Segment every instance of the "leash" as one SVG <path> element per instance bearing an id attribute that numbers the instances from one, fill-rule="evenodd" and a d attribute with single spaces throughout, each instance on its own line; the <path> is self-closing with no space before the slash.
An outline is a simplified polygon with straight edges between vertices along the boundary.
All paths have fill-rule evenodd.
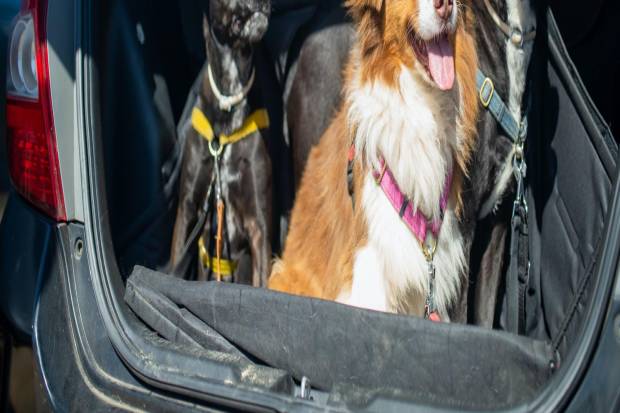
<path id="1" fill-rule="evenodd" d="M 220 159 L 225 147 L 240 141 L 250 136 L 254 133 L 269 126 L 269 119 L 267 109 L 259 109 L 246 118 L 241 127 L 230 135 L 221 134 L 216 138 L 211 124 L 206 116 L 198 107 L 194 107 L 191 116 L 191 124 L 200 136 L 207 140 L 209 150 L 214 162 L 214 173 L 205 203 L 208 207 L 212 187 L 215 187 L 216 214 L 215 251 L 215 259 L 209 255 L 202 236 L 199 240 L 198 245 L 200 261 L 204 267 L 210 269 L 216 276 L 216 281 L 221 281 L 223 276 L 232 275 L 236 267 L 236 263 L 231 260 L 222 258 L 224 238 L 224 221 L 225 205 L 222 193 L 222 188 L 220 172 Z M 207 213 L 202 221 L 203 226 Z"/>
<path id="2" fill-rule="evenodd" d="M 214 173 L 211 178 L 203 204 L 198 213 L 197 221 L 190 233 L 181 251 L 181 258 L 177 264 L 169 270 L 174 274 L 187 274 L 194 254 L 189 253 L 191 248 L 195 245 L 196 240 L 200 238 L 200 232 L 204 226 L 208 215 L 209 200 L 214 186 L 215 178 Z"/>
<path id="3" fill-rule="evenodd" d="M 477 75 L 477 83 L 480 102 L 493 116 L 513 143 L 513 155 L 512 160 L 513 172 L 517 186 L 511 219 L 510 264 L 507 271 L 506 290 L 506 329 L 516 334 L 524 334 L 525 324 L 525 297 L 529 276 L 529 247 L 527 215 L 528 211 L 527 201 L 525 197 L 525 180 L 527 172 L 527 166 L 524 154 L 524 149 L 527 133 L 527 117 L 517 121 L 496 91 L 491 79 L 478 70 Z"/>

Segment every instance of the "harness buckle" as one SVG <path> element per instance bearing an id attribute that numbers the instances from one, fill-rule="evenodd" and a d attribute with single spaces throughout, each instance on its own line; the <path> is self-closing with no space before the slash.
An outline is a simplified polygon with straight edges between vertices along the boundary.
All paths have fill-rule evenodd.
<path id="1" fill-rule="evenodd" d="M 515 145 L 515 153 L 513 159 L 513 170 L 517 184 L 517 189 L 515 199 L 513 205 L 512 217 L 523 211 L 527 214 L 528 210 L 527 201 L 525 197 L 525 188 L 524 181 L 527 171 L 527 166 L 523 154 L 523 143 L 521 142 Z M 519 208 L 523 206 L 523 209 Z"/>
<path id="2" fill-rule="evenodd" d="M 488 108 L 494 94 L 494 85 L 492 81 L 489 77 L 486 77 L 483 82 L 480 88 L 479 93 L 479 97 L 483 107 Z M 487 96 L 485 92 L 489 86 L 490 90 Z"/>

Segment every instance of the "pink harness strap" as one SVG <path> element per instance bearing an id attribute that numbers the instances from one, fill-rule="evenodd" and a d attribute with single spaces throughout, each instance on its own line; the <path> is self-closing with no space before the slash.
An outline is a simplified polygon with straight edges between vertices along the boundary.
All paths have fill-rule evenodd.
<path id="1" fill-rule="evenodd" d="M 398 211 L 401 218 L 416 237 L 420 243 L 424 243 L 430 230 L 434 237 L 437 238 L 442 225 L 444 212 L 447 206 L 450 191 L 452 182 L 452 170 L 447 174 L 444 186 L 444 190 L 440 199 L 440 208 L 441 216 L 437 219 L 431 222 L 419 209 L 414 212 L 411 203 L 401 191 L 394 177 L 383 158 L 381 160 L 381 171 L 373 171 L 373 176 L 378 185 L 379 185 L 396 211 Z"/>

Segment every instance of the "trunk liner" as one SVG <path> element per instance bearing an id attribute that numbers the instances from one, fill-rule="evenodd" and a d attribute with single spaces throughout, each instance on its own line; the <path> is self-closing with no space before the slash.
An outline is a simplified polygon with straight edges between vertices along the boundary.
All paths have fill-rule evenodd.
<path id="1" fill-rule="evenodd" d="M 328 301 L 299 297 L 245 286 L 211 282 L 184 281 L 141 267 L 136 267 L 128 280 L 125 298 L 130 307 L 154 330 L 173 342 L 197 345 L 238 355 L 243 352 L 271 367 L 290 372 L 296 378 L 308 377 L 313 386 L 323 390 L 365 393 L 366 398 L 373 394 L 397 395 L 404 393 L 420 402 L 429 402 L 473 408 L 509 406 L 528 400 L 542 387 L 551 374 L 556 361 L 550 344 L 524 337 L 465 325 L 434 323 L 418 318 L 388 314 L 355 308 Z M 196 317 L 205 324 L 204 329 L 196 329 Z M 171 312 L 173 303 L 178 308 Z M 171 335 L 171 325 L 176 327 Z"/>

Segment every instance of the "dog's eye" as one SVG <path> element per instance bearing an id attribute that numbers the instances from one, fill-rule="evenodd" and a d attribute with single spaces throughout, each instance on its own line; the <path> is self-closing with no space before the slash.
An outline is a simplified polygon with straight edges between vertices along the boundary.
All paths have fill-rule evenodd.
<path id="1" fill-rule="evenodd" d="M 241 29 L 241 22 L 239 18 L 235 17 L 234 17 L 232 22 L 231 27 L 233 33 L 240 33 Z"/>

